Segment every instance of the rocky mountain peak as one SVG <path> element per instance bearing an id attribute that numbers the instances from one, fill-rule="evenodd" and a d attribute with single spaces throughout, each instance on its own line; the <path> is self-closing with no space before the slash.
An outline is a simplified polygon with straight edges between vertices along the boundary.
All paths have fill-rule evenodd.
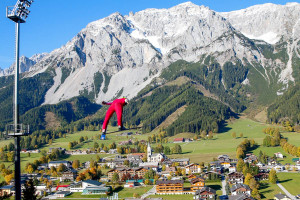
<path id="1" fill-rule="evenodd" d="M 298 39 L 300 35 L 299 31 L 300 27 L 299 21 L 300 15 L 300 3 L 291 3 L 284 5 L 279 5 L 270 3 L 266 3 L 268 4 L 256 5 L 245 9 L 223 13 L 219 13 L 223 16 L 238 30 L 250 39 L 254 39 L 263 40 L 271 44 L 278 43 L 283 36 L 285 40 L 293 37 Z"/>

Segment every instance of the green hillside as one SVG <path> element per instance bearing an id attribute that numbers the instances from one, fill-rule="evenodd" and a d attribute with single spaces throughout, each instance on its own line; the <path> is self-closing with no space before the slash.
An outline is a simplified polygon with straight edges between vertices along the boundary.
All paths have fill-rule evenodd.
<path id="1" fill-rule="evenodd" d="M 29 124 L 32 130 L 40 130 L 44 129 L 48 126 L 50 128 L 58 128 L 56 127 L 52 127 L 56 125 L 64 127 L 73 122 L 86 117 L 95 113 L 102 107 L 97 104 L 90 102 L 86 97 L 80 96 L 79 97 L 75 97 L 69 100 L 63 101 L 57 104 L 53 105 L 46 105 L 34 108 L 22 115 L 20 119 L 25 124 Z M 47 118 L 47 115 L 51 115 Z"/>
<path id="2" fill-rule="evenodd" d="M 20 115 L 24 114 L 24 113 L 33 108 L 40 106 L 44 101 L 44 97 L 46 93 L 54 83 L 53 79 L 54 75 L 54 71 L 46 71 L 46 72 L 38 74 L 36 76 L 28 78 L 24 78 L 19 81 L 19 109 Z M 5 125 L 12 121 L 13 115 L 13 97 L 14 87 L 13 76 L 6 77 L 8 78 L 3 77 L 0 79 L 2 88 L 0 88 L 0 105 L 1 109 L 0 114 L 0 130 L 4 129 Z M 7 85 L 3 86 L 5 82 Z"/>
<path id="3" fill-rule="evenodd" d="M 154 89 L 151 91 L 151 95 L 133 99 L 131 103 L 124 110 L 125 122 L 131 125 L 142 125 L 143 132 L 150 132 L 158 126 L 170 115 L 185 104 L 187 107 L 183 113 L 179 116 L 177 120 L 169 126 L 166 130 L 169 136 L 182 132 L 188 132 L 199 133 L 204 130 L 209 131 L 218 132 L 219 127 L 225 119 L 228 119 L 232 114 L 228 106 L 226 106 L 218 101 L 203 96 L 203 94 L 193 87 L 192 83 L 187 83 L 181 86 L 165 86 Z"/>
<path id="4" fill-rule="evenodd" d="M 271 105 L 268 109 L 268 119 L 270 123 L 274 122 L 275 124 L 284 120 L 288 120 L 294 123 L 300 124 L 300 84 L 296 84 L 298 85 L 292 86 L 290 87 L 287 92 L 286 92 Z"/>

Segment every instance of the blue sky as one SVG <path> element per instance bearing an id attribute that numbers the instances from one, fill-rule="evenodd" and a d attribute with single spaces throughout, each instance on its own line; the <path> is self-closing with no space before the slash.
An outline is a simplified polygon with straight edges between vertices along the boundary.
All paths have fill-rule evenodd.
<path id="1" fill-rule="evenodd" d="M 26 23 L 21 25 L 20 55 L 24 55 L 30 57 L 35 53 L 49 52 L 61 46 L 71 39 L 90 22 L 103 18 L 115 12 L 119 12 L 126 15 L 131 11 L 135 12 L 149 8 L 168 8 L 187 1 L 188 0 L 35 0 L 30 9 L 31 11 Z M 14 62 L 15 42 L 15 24 L 6 17 L 6 6 L 13 6 L 17 0 L 0 0 L 0 68 L 4 69 L 8 67 Z M 300 1 L 270 0 L 271 1 L 262 0 L 191 0 L 194 4 L 207 6 L 211 9 L 220 12 L 226 12 L 246 8 L 253 5 L 266 3 L 285 4 L 288 2 L 298 2 Z"/>

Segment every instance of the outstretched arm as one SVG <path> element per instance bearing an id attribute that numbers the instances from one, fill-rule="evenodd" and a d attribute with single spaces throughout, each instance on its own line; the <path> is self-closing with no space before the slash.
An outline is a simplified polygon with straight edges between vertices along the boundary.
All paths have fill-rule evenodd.
<path id="1" fill-rule="evenodd" d="M 105 105 L 111 105 L 112 103 L 113 102 L 108 102 L 102 101 L 102 104 Z"/>

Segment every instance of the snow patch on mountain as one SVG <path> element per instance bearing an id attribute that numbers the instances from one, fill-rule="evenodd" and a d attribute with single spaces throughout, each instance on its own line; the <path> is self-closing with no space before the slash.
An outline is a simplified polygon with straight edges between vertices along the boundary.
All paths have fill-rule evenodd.
<path id="1" fill-rule="evenodd" d="M 276 44 L 280 39 L 280 37 L 278 36 L 279 35 L 273 32 L 269 32 L 259 36 L 257 36 L 245 33 L 242 32 L 242 34 L 249 38 L 249 39 L 262 40 L 270 44 Z"/>

